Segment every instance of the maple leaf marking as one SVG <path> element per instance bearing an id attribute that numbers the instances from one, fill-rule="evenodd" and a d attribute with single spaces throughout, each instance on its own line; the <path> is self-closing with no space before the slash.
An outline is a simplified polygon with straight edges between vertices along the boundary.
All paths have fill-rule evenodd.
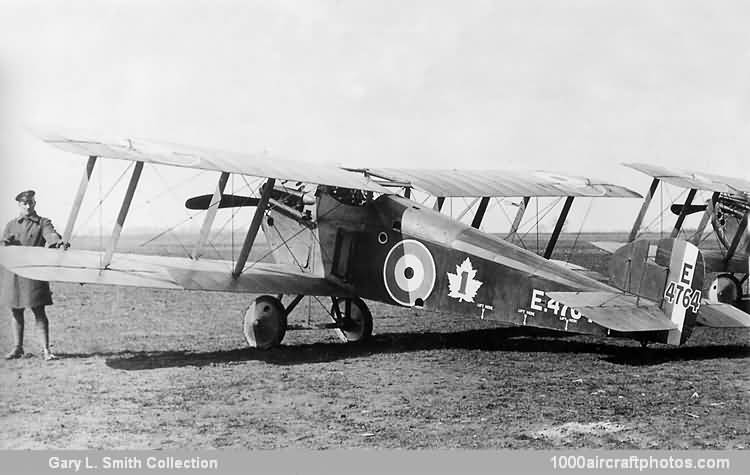
<path id="1" fill-rule="evenodd" d="M 462 264 L 456 266 L 456 274 L 451 273 L 447 273 L 449 284 L 449 297 L 456 298 L 460 301 L 469 302 L 474 302 L 474 298 L 482 283 L 474 278 L 477 272 L 472 266 L 469 258 L 467 257 Z"/>

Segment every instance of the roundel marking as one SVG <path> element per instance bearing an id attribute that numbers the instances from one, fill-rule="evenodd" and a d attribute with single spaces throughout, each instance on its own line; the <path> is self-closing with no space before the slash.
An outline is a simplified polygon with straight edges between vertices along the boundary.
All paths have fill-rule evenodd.
<path id="1" fill-rule="evenodd" d="M 423 302 L 432 292 L 436 278 L 436 272 L 434 260 L 430 252 L 424 244 L 415 240 L 403 240 L 394 245 L 387 254 L 383 268 L 383 279 L 387 292 L 393 300 L 402 305 L 413 306 L 420 298 Z"/>

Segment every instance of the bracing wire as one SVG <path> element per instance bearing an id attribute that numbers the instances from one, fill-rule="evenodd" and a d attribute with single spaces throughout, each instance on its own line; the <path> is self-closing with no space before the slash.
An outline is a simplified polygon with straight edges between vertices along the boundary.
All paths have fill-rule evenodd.
<path id="1" fill-rule="evenodd" d="M 576 234 L 573 244 L 570 248 L 567 255 L 566 262 L 570 262 L 570 260 L 576 247 L 584 225 L 588 217 L 592 207 L 593 202 L 593 198 L 589 198 L 589 204 L 585 214 L 578 231 Z"/>
<path id="2" fill-rule="evenodd" d="M 189 216 L 182 221 L 164 231 L 159 233 L 155 236 L 140 244 L 136 247 L 143 247 L 153 242 L 167 234 L 171 232 L 175 229 L 202 213 L 203 212 L 198 212 L 190 216 Z M 187 253 L 189 256 L 189 250 L 183 245 L 182 241 L 177 238 L 179 244 Z"/>
<path id="3" fill-rule="evenodd" d="M 270 247 L 270 250 L 257 259 L 252 263 L 248 266 L 247 264 L 242 270 L 243 273 L 246 270 L 252 269 L 257 264 L 280 248 L 303 232 L 308 228 L 302 226 L 299 230 L 284 240 L 278 245 L 274 247 Z M 324 217 L 336 210 L 342 205 L 342 203 L 338 203 L 328 211 L 318 218 Z M 320 244 L 320 242 L 313 232 L 311 234 L 318 244 Z"/>
<path id="4" fill-rule="evenodd" d="M 654 218 L 646 225 L 641 228 L 642 230 L 639 234 L 643 232 L 648 232 L 652 226 L 656 223 L 657 219 L 660 223 L 660 237 L 664 236 L 663 235 L 663 215 L 671 205 L 681 198 L 688 190 L 684 190 L 673 200 L 669 196 L 669 204 L 663 207 L 663 200 L 660 193 L 660 199 L 661 201 L 660 206 L 661 210 L 658 215 Z M 659 188 L 663 191 L 664 186 Z"/>
<path id="5" fill-rule="evenodd" d="M 103 189 L 103 163 L 98 167 L 99 185 L 98 194 L 99 192 L 98 202 L 96 206 L 82 221 L 84 223 L 88 223 L 93 215 L 98 211 L 99 212 L 100 238 L 101 240 L 103 233 L 103 229 L 101 229 L 103 225 L 102 207 L 104 202 L 114 190 L 117 185 L 131 168 L 134 162 L 131 162 L 123 171 L 119 177 L 114 182 L 106 193 L 102 193 Z M 76 234 L 74 237 L 79 235 Z M 101 241 L 100 246 L 101 248 Z"/>
<path id="6" fill-rule="evenodd" d="M 172 193 L 175 189 L 188 183 L 194 180 L 205 173 L 203 170 L 202 170 L 189 177 L 166 188 L 155 195 L 150 197 L 143 200 L 135 207 L 130 209 L 134 210 L 139 209 L 144 206 L 149 205 L 153 201 L 168 193 Z M 159 172 L 156 166 L 152 165 L 151 167 L 162 180 L 166 184 L 167 182 Z"/>
<path id="7" fill-rule="evenodd" d="M 504 208 L 502 202 L 499 198 L 495 197 L 494 196 L 494 201 L 495 201 L 498 207 L 506 218 L 508 222 L 508 224 L 512 224 L 512 222 L 513 222 L 508 214 Z"/>
<path id="8" fill-rule="evenodd" d="M 542 213 L 541 219 L 539 216 L 538 197 L 535 197 L 536 205 L 536 214 L 526 219 L 526 221 L 519 225 L 519 230 L 527 226 L 527 231 L 524 235 L 528 234 L 538 223 L 542 219 L 562 200 L 562 197 L 558 197 L 555 201 L 551 202 L 543 207 L 541 211 Z"/>

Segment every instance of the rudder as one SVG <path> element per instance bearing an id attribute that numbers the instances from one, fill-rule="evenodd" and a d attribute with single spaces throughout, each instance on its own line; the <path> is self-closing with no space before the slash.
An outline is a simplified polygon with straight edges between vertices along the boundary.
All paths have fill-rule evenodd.
<path id="1" fill-rule="evenodd" d="M 658 241 L 638 240 L 622 247 L 613 254 L 610 264 L 610 280 L 613 285 L 629 293 L 657 302 L 665 314 L 678 328 L 669 331 L 664 342 L 675 345 L 683 344 L 692 332 L 701 303 L 704 274 L 704 263 L 702 254 L 696 246 L 686 241 L 674 239 L 663 239 Z"/>

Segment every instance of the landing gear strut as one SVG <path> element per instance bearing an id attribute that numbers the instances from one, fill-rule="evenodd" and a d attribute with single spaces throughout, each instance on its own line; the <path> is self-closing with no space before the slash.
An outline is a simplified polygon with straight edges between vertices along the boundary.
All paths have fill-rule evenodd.
<path id="1" fill-rule="evenodd" d="M 366 340 L 371 336 L 373 328 L 372 316 L 366 304 L 362 299 L 355 297 L 347 297 L 343 298 L 331 297 L 333 304 L 328 314 L 334 322 L 328 324 L 303 326 L 297 325 L 288 325 L 287 317 L 304 296 L 299 294 L 285 309 L 280 297 L 265 295 L 257 298 L 254 304 L 245 311 L 243 322 L 243 329 L 244 335 L 250 347 L 265 350 L 279 345 L 283 339 L 287 330 L 335 329 L 343 341 L 350 342 L 358 342 Z"/>
<path id="2" fill-rule="evenodd" d="M 332 297 L 332 301 L 331 316 L 339 326 L 336 330 L 342 338 L 348 342 L 358 342 L 366 340 L 371 336 L 373 327 L 372 316 L 367 306 L 363 300 L 359 298 L 340 298 Z"/>

